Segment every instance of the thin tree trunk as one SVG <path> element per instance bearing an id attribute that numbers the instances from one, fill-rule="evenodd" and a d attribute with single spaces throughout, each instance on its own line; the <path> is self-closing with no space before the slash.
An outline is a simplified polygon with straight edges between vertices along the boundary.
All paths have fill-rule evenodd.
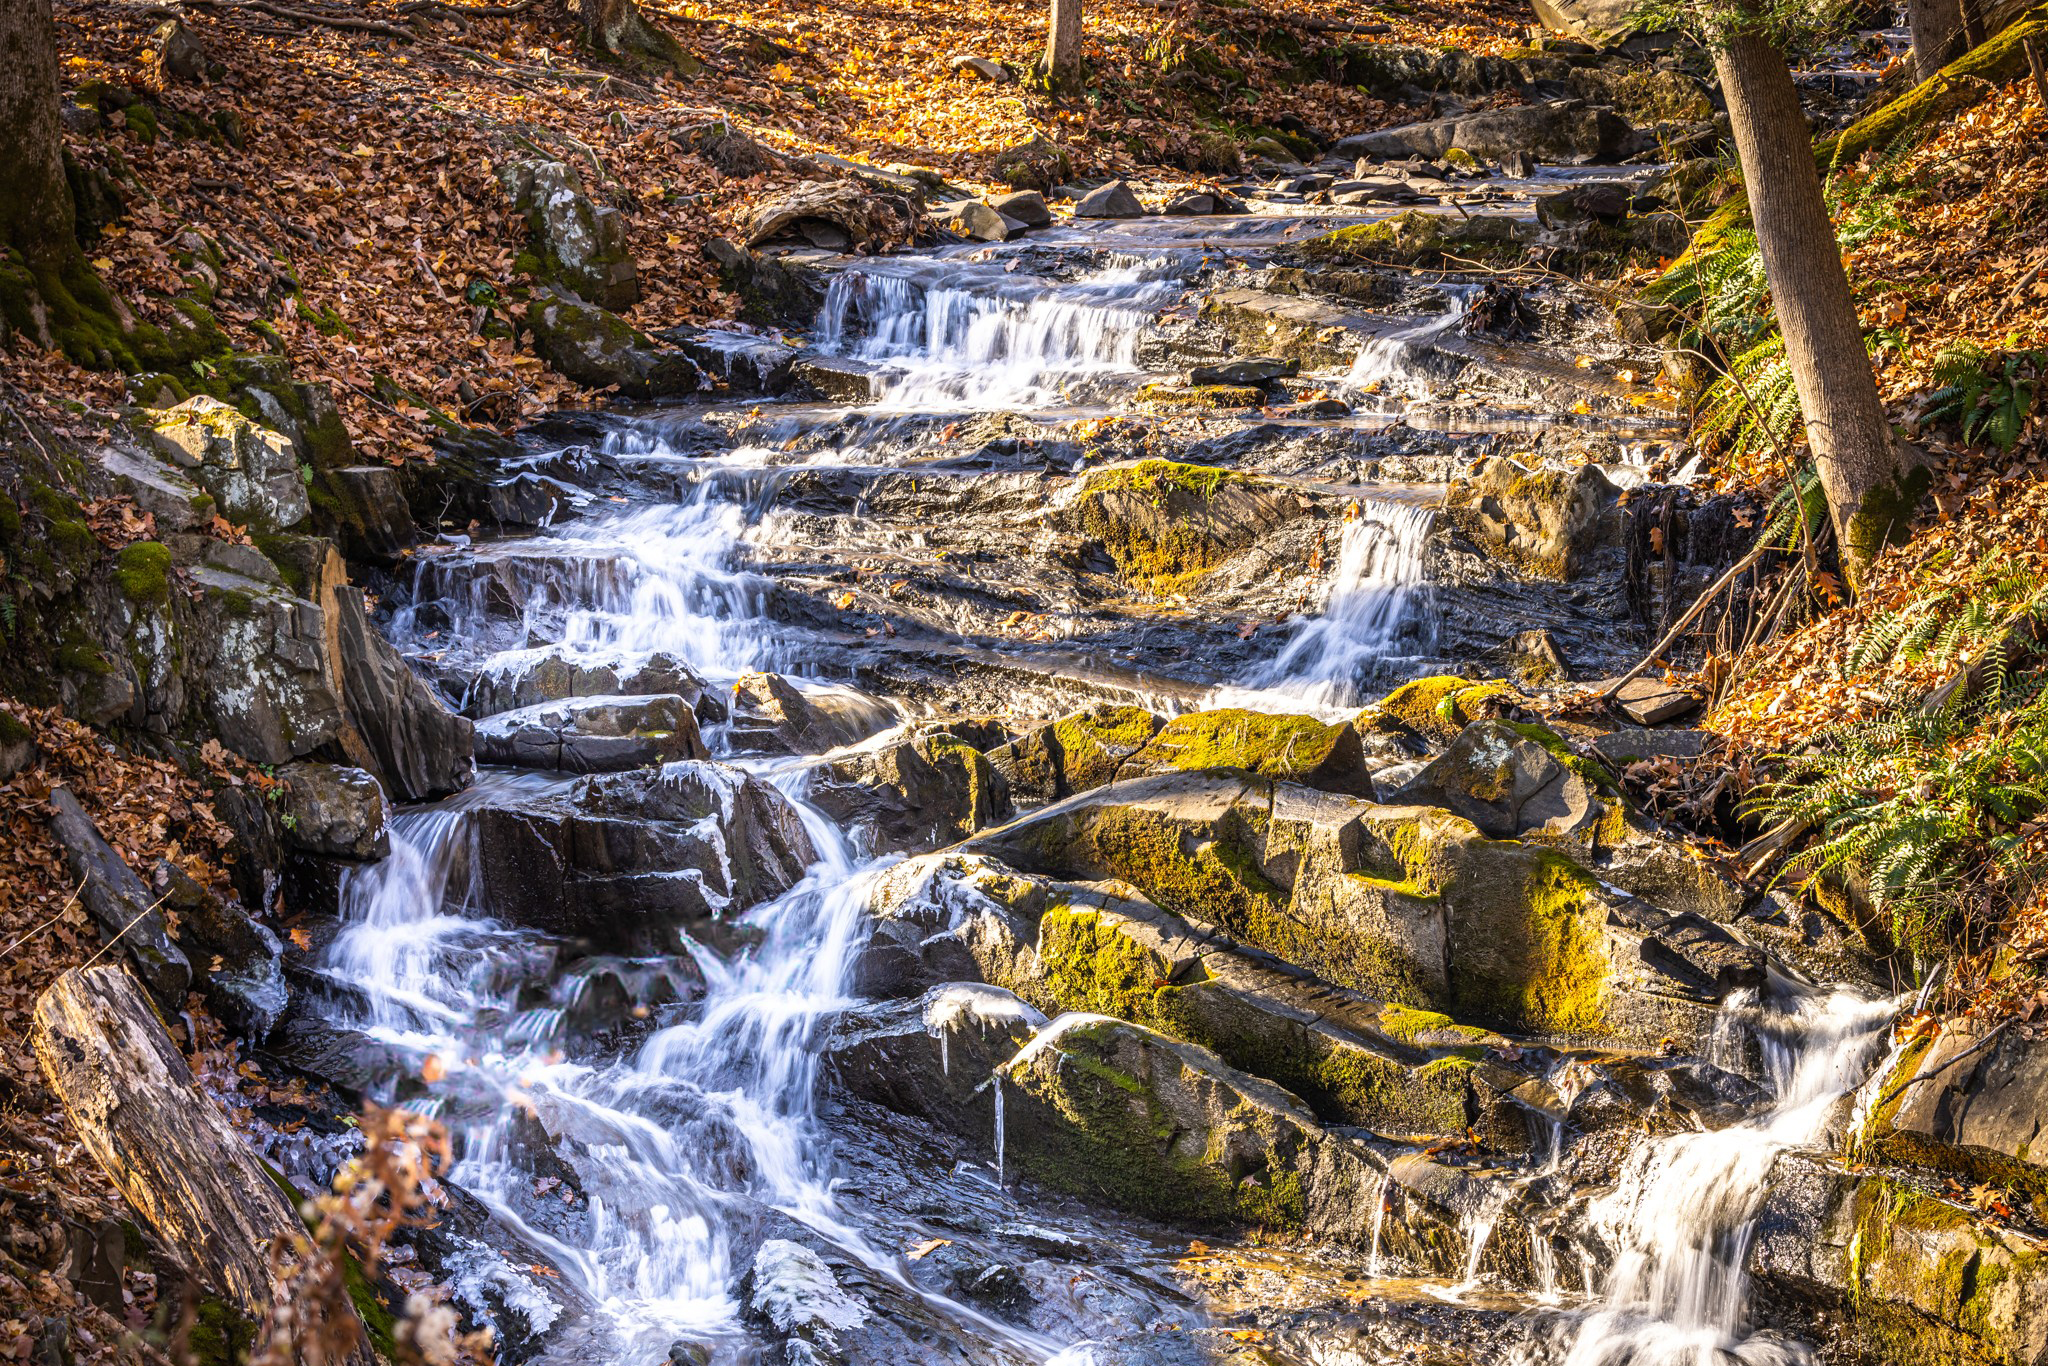
<path id="1" fill-rule="evenodd" d="M 1928 80 L 1965 51 L 1966 38 L 1963 9 L 1960 0 L 1906 0 L 1906 15 L 1912 39 L 1912 53 L 1916 78 L 1920 81 Z"/>
<path id="2" fill-rule="evenodd" d="M 1048 40 L 1044 61 L 1044 73 L 1049 83 L 1056 85 L 1069 83 L 1080 74 L 1083 27 L 1083 0 L 1050 0 Z"/>
<path id="3" fill-rule="evenodd" d="M 703 68 L 676 39 L 647 20 L 635 0 L 579 0 L 587 44 L 595 51 L 646 67 L 671 70 L 682 77 L 698 74 Z"/>
<path id="4" fill-rule="evenodd" d="M 1741 33 L 1727 38 L 1716 58 L 1769 286 L 1818 472 L 1828 502 L 1849 583 L 1856 587 L 1871 559 L 1893 535 L 1904 531 L 1926 478 L 1924 470 L 1908 469 L 1887 425 L 1823 194 L 1807 124 L 1783 54 L 1761 37 Z"/>
<path id="5" fill-rule="evenodd" d="M 51 0 L 5 0 L 0 5 L 0 246 L 16 247 L 34 269 L 54 266 L 67 252 L 76 253 L 72 199 L 62 162 L 58 115 L 58 63 Z"/>

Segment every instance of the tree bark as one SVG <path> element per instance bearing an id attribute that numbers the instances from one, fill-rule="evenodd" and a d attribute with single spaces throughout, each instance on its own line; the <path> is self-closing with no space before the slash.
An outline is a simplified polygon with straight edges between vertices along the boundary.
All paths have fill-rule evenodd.
<path id="1" fill-rule="evenodd" d="M 76 254 L 73 204 L 63 165 L 58 114 L 58 60 L 51 0 L 8 0 L 0 6 L 0 246 L 17 249 L 33 270 L 57 267 L 66 252 Z"/>
<path id="2" fill-rule="evenodd" d="M 1050 0 L 1048 39 L 1043 65 L 1043 73 L 1049 85 L 1069 84 L 1079 76 L 1082 62 L 1083 0 Z"/>
<path id="3" fill-rule="evenodd" d="M 1716 58 L 1771 294 L 1819 477 L 1827 498 L 1848 581 L 1856 587 L 1870 561 L 1892 535 L 1903 532 L 1926 480 L 1925 470 L 1909 469 L 1892 437 L 1881 403 L 1822 189 L 1809 132 L 1786 61 L 1772 43 L 1752 34 L 1728 35 Z"/>
<path id="4" fill-rule="evenodd" d="M 594 51 L 651 69 L 670 70 L 683 77 L 696 74 L 703 69 L 675 38 L 654 25 L 641 13 L 636 0 L 579 0 L 586 42 Z"/>
<path id="5" fill-rule="evenodd" d="M 1916 79 L 1925 82 L 1965 51 L 1966 38 L 1963 8 L 1959 0 L 1906 0 L 1906 13 L 1912 41 L 1912 54 Z"/>

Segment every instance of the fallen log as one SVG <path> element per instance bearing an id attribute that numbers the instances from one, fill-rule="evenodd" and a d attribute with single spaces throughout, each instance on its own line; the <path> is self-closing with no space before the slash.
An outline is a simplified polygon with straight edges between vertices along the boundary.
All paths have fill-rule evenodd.
<path id="1" fill-rule="evenodd" d="M 201 1092 L 138 980 L 124 965 L 108 964 L 66 972 L 37 1000 L 29 1040 L 48 1083 L 60 1099 L 82 1142 L 132 1206 L 210 1293 L 219 1296 L 256 1324 L 271 1307 L 271 1250 L 288 1248 L 303 1227 L 291 1203 L 214 1101 Z"/>

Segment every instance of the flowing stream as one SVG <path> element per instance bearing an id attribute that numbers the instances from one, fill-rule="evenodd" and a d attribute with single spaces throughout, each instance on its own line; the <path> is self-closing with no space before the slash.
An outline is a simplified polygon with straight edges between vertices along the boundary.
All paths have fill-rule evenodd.
<path id="1" fill-rule="evenodd" d="M 716 726 L 706 728 L 717 758 L 773 783 L 798 813 L 818 857 L 798 884 L 725 925 L 716 944 L 682 937 L 659 953 L 593 955 L 509 920 L 492 900 L 477 812 L 494 801 L 550 798 L 572 779 L 488 768 L 462 796 L 397 815 L 391 857 L 346 876 L 341 929 L 318 962 L 333 983 L 326 1020 L 378 1049 L 373 1092 L 436 1111 L 461 1140 L 456 1182 L 482 1202 L 499 1228 L 558 1268 L 565 1285 L 540 1295 L 509 1254 L 478 1247 L 469 1295 L 537 1335 L 570 1318 L 580 1326 L 545 1348 L 544 1361 L 659 1362 L 676 1343 L 704 1346 L 719 1364 L 759 1361 L 749 1315 L 780 1295 L 761 1253 L 768 1240 L 807 1234 L 924 1317 L 934 1342 L 975 1343 L 977 1353 L 931 1358 L 1007 1365 L 1096 1361 L 1086 1341 L 1038 1335 L 914 1281 L 895 1236 L 843 1191 L 855 1168 L 820 1100 L 818 1032 L 858 999 L 851 980 L 873 883 L 889 862 L 861 858 L 840 826 L 805 799 L 806 764 L 734 754 Z M 658 422 L 614 422 L 594 450 L 663 493 L 586 499 L 578 516 L 532 534 L 470 544 L 459 537 L 420 556 L 388 631 L 396 643 L 476 695 L 547 657 L 628 671 L 668 655 L 720 686 L 749 670 L 776 669 L 812 690 L 846 683 L 845 656 L 883 647 L 816 620 L 781 620 L 774 580 L 752 562 L 772 541 L 756 496 L 775 478 L 888 470 L 931 440 L 903 421 L 928 413 L 1070 413 L 1120 401 L 1160 365 L 1147 351 L 1166 314 L 1189 303 L 1214 242 L 1095 252 L 1061 273 L 1023 258 L 954 253 L 873 263 L 835 277 L 818 328 L 824 350 L 877 376 L 874 415 L 797 414 L 780 427 L 748 418 L 716 452 L 693 451 Z M 1741 1345 L 1744 1244 L 1773 1156 L 1816 1137 L 1830 1101 L 1857 1080 L 1887 1007 L 1844 996 L 1788 994 L 1765 1038 L 1778 1100 L 1769 1114 L 1739 1128 L 1645 1143 L 1592 1219 L 1617 1256 L 1598 1305 L 1561 1315 L 1575 1366 L 1708 1362 L 1721 1350 L 1759 1366 L 1799 1360 Z M 1209 701 L 1339 716 L 1414 670 L 1434 646 L 1429 550 L 1436 510 L 1407 489 L 1360 486 L 1311 610 Z M 1462 294 L 1447 312 L 1390 334 L 1332 380 L 1398 394 L 1422 352 L 1460 320 Z M 623 1002 L 644 1029 L 603 1036 L 584 1027 L 599 1001 Z M 1476 1287 L 1498 1208 L 1474 1216 L 1463 1288 Z M 1380 1276 L 1394 1183 L 1380 1185 L 1366 1273 Z M 993 1083 L 995 1170 L 978 1179 L 1004 1202 L 1003 1087 Z M 1562 1302 L 1553 1249 L 1537 1239 L 1544 1302 Z M 837 1311 L 849 1330 L 870 1310 L 850 1299 Z M 944 1045 L 954 1022 L 937 1014 L 926 1021 Z M 1111 1327 L 1129 1308 L 1087 1311 Z M 1073 1016 L 1036 1036 L 1045 1048 Z"/>

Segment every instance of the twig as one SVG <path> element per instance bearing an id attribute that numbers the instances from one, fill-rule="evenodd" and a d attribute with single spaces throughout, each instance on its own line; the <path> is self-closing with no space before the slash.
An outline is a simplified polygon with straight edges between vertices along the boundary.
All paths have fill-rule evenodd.
<path id="1" fill-rule="evenodd" d="M 168 900 L 171 893 L 167 891 L 158 900 L 136 914 L 90 958 L 80 965 L 80 969 L 89 967 L 103 956 L 131 929 L 143 919 L 152 914 Z"/>
<path id="2" fill-rule="evenodd" d="M 1723 590 L 1773 548 L 1766 541 L 1754 547 L 1698 597 L 1687 611 L 1656 644 L 1645 658 L 1601 693 L 1597 700 L 1604 704 L 1611 701 L 1623 687 L 1651 666 Z"/>
<path id="3" fill-rule="evenodd" d="M 0 949 L 0 959 L 5 959 L 33 938 L 62 918 L 76 903 L 85 883 L 85 878 L 81 877 L 79 885 L 55 914 L 22 935 L 4 949 Z"/>

